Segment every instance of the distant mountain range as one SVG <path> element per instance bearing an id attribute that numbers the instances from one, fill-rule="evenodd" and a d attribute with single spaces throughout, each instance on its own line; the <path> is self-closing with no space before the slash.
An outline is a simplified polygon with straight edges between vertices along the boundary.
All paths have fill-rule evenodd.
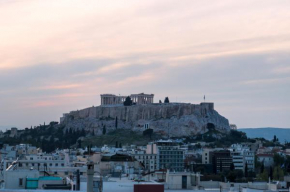
<path id="1" fill-rule="evenodd" d="M 260 137 L 264 138 L 268 140 L 273 140 L 274 134 L 278 138 L 281 143 L 284 143 L 285 141 L 290 142 L 290 128 L 272 128 L 268 127 L 270 128 L 239 128 L 238 130 L 246 133 L 248 138 L 260 138 Z"/>

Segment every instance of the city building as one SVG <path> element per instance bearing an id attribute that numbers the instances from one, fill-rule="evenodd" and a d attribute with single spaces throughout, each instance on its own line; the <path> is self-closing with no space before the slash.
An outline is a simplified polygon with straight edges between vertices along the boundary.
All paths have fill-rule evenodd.
<path id="1" fill-rule="evenodd" d="M 208 148 L 204 148 L 202 152 L 202 164 L 211 164 L 212 162 L 212 152 L 216 150 L 217 149 Z"/>
<path id="2" fill-rule="evenodd" d="M 269 167 L 274 165 L 274 163 L 273 154 L 257 154 L 257 161 L 262 162 L 260 163 L 264 164 L 265 167 Z"/>
<path id="3" fill-rule="evenodd" d="M 159 159 L 158 152 L 156 144 L 152 143 L 150 143 L 149 145 L 148 143 L 146 150 L 134 150 L 134 152 L 132 154 L 137 161 L 139 161 L 144 168 L 145 171 L 150 172 L 154 172 L 154 171 L 159 169 Z"/>
<path id="4" fill-rule="evenodd" d="M 181 149 L 177 143 L 171 140 L 160 140 L 156 142 L 156 143 L 158 151 L 159 161 L 159 168 L 162 169 L 170 169 L 171 171 L 175 171 L 179 172 L 184 171 L 184 167 L 185 151 Z"/>
<path id="5" fill-rule="evenodd" d="M 214 151 L 212 155 L 213 173 L 220 173 L 224 171 L 225 170 L 230 170 L 230 167 L 232 163 L 232 158 L 231 154 L 229 150 L 221 150 L 219 151 Z"/>
<path id="6" fill-rule="evenodd" d="M 231 153 L 232 159 L 235 169 L 245 171 L 246 165 L 247 165 L 248 172 L 249 171 L 254 171 L 255 167 L 255 153 L 252 151 L 250 149 L 247 145 L 237 144 L 233 144 L 229 149 Z"/>

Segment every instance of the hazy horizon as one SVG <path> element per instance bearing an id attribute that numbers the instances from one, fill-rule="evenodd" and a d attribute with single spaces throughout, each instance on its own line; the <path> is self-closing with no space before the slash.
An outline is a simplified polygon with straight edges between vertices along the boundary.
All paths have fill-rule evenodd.
<path id="1" fill-rule="evenodd" d="M 241 127 L 290 127 L 290 64 L 290 1 L 285 0 L 277 1 L 266 0 L 210 1 L 185 0 L 181 2 L 169 0 L 127 1 L 70 1 L 57 0 L 45 1 L 25 0 L 27 1 L 1 1 L 0 6 L 0 56 L 0 107 L 0 125 L 23 128 L 59 120 L 63 113 L 100 104 L 100 94 L 107 93 L 126 95 L 133 93 L 153 93 L 155 103 L 168 96 L 171 101 L 201 103 L 205 94 L 207 101 L 215 103 L 215 109 L 231 123 Z"/>

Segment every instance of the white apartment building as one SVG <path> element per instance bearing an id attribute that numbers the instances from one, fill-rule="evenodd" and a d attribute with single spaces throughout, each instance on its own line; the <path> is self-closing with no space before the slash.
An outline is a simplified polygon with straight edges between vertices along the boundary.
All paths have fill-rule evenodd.
<path id="1" fill-rule="evenodd" d="M 55 176 L 59 176 L 63 177 L 64 176 L 73 175 L 76 170 L 78 169 L 80 170 L 80 174 L 86 174 L 86 167 L 85 165 L 81 166 L 76 166 L 72 164 L 70 164 L 69 157 L 68 155 L 59 154 L 57 155 L 45 154 L 42 154 L 38 155 L 28 155 L 23 158 L 16 161 L 17 163 L 17 169 L 20 170 L 37 170 L 41 172 L 43 172 L 43 174 L 47 173 L 50 175 Z M 16 160 L 14 159 L 15 160 L 8 159 L 10 160 L 3 160 L 3 165 L 2 165 L 5 170 Z"/>
<path id="2" fill-rule="evenodd" d="M 262 163 L 263 163 L 265 167 L 269 167 L 274 165 L 274 163 L 273 154 L 257 154 L 257 160 Z"/>
<path id="3" fill-rule="evenodd" d="M 159 161 L 158 152 L 156 144 L 152 143 L 149 143 L 147 146 L 146 150 L 139 149 L 137 150 L 133 150 L 131 155 L 144 166 L 145 170 L 152 172 L 156 170 L 159 170 Z"/>
<path id="4" fill-rule="evenodd" d="M 232 160 L 236 170 L 237 169 L 244 171 L 247 163 L 248 171 L 254 171 L 255 167 L 255 156 L 254 152 L 252 152 L 248 146 L 240 144 L 233 144 L 229 149 L 231 152 Z"/>

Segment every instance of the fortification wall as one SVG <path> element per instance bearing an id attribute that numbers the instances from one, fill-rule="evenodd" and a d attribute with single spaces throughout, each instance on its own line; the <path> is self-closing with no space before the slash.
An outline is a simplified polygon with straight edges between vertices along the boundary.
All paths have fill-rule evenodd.
<path id="1" fill-rule="evenodd" d="M 115 122 L 117 117 L 118 123 L 118 129 L 131 129 L 135 131 L 143 131 L 144 124 L 149 124 L 151 128 L 160 133 L 168 131 L 170 128 L 172 136 L 186 136 L 206 132 L 207 130 L 208 123 L 214 124 L 215 128 L 223 132 L 226 132 L 230 130 L 229 124 L 227 119 L 219 115 L 214 109 L 213 103 L 190 104 L 191 103 L 172 103 L 166 104 L 152 104 L 129 106 L 118 105 L 110 106 L 103 106 L 93 107 L 71 112 L 62 118 L 62 123 L 68 128 L 80 129 L 81 128 L 92 131 L 96 134 L 102 134 L 102 127 L 105 125 L 108 131 L 115 129 Z"/>

